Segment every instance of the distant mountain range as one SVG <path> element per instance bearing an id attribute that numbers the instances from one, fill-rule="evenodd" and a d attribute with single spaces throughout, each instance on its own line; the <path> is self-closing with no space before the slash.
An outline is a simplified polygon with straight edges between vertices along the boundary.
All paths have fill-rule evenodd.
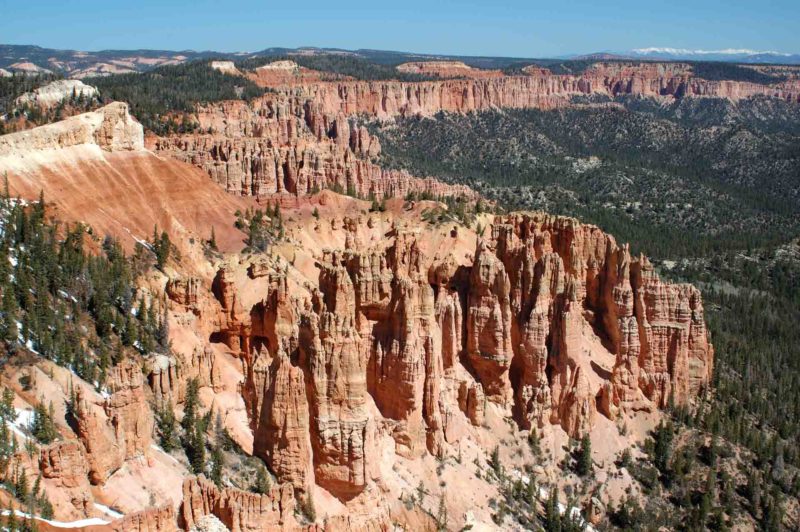
<path id="1" fill-rule="evenodd" d="M 623 60 L 627 59 L 673 61 L 717 61 L 754 64 L 773 63 L 795 65 L 800 64 L 800 54 L 793 54 L 743 49 L 709 50 L 697 50 L 670 48 L 643 48 L 622 52 L 604 52 L 548 58 L 440 55 L 366 49 L 351 50 L 312 47 L 292 48 L 275 47 L 253 52 L 226 53 L 213 51 L 121 50 L 84 51 L 52 49 L 31 45 L 0 45 L 0 75 L 9 75 L 14 72 L 41 73 L 55 73 L 76 78 L 121 73 L 142 72 L 159 66 L 175 64 L 198 59 L 229 59 L 233 60 L 256 56 L 273 56 L 327 54 L 340 54 L 358 57 L 377 63 L 394 65 L 409 61 L 440 60 L 458 60 L 479 68 L 502 68 L 535 62 L 544 66 L 564 61 L 587 60 Z"/>
<path id="2" fill-rule="evenodd" d="M 565 59 L 629 59 L 675 61 L 713 61 L 752 64 L 789 64 L 793 65 L 800 64 L 800 54 L 794 54 L 772 51 L 761 51 L 745 49 L 731 49 L 713 50 L 687 49 L 664 47 L 648 47 L 635 49 L 623 52 L 602 52 L 590 54 L 566 56 Z"/>

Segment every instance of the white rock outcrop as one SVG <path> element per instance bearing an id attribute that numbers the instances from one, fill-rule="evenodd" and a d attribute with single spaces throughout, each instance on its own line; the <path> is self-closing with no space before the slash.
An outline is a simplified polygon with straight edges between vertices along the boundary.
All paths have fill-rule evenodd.
<path id="1" fill-rule="evenodd" d="M 27 105 L 44 108 L 49 108 L 57 105 L 63 101 L 70 99 L 73 95 L 88 98 L 98 95 L 98 90 L 93 86 L 85 84 L 79 80 L 73 80 L 61 80 L 55 81 L 24 94 L 18 97 L 15 102 L 17 106 Z"/>
<path id="2" fill-rule="evenodd" d="M 101 157 L 103 152 L 145 151 L 143 129 L 142 125 L 133 119 L 129 113 L 128 104 L 120 102 L 114 102 L 95 111 L 74 116 L 59 122 L 16 133 L 0 136 L 0 171 L 25 171 L 43 164 L 57 162 L 70 157 Z"/>

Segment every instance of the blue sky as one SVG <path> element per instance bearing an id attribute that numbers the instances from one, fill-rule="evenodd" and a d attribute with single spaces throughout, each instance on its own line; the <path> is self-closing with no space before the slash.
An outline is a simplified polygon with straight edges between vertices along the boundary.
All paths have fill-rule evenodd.
<path id="1" fill-rule="evenodd" d="M 137 0 L 119 2 L 108 0 L 11 1 L 0 0 L 0 44 L 35 44 L 46 47 L 91 50 L 118 48 L 185 49 L 231 51 L 253 51 L 273 46 L 325 46 L 351 49 L 368 48 L 433 53 L 538 57 L 655 46 L 697 49 L 742 48 L 800 53 L 800 0 L 759 1 L 675 0 L 668 2 L 629 1 L 514 0 L 493 2 L 396 0 L 390 3 L 378 1 L 358 2 L 304 0 L 215 2 L 202 0 L 192 2 Z"/>

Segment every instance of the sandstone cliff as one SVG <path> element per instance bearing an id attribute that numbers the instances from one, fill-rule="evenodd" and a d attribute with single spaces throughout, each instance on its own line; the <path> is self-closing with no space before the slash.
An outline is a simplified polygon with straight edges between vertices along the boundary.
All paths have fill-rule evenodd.
<path id="1" fill-rule="evenodd" d="M 295 523 L 294 516 L 295 501 L 291 485 L 273 486 L 269 494 L 262 495 L 246 492 L 232 488 L 220 489 L 210 482 L 202 478 L 187 478 L 183 485 L 183 502 L 180 510 L 179 521 L 184 530 L 189 530 L 202 516 L 213 514 L 232 532 L 254 532 L 273 529 L 290 528 Z"/>
<path id="2" fill-rule="evenodd" d="M 376 440 L 382 425 L 395 442 L 394 452 L 412 458 L 427 453 L 439 455 L 485 419 L 486 399 L 510 414 L 521 428 L 556 424 L 575 439 L 593 428 L 599 414 L 610 418 L 643 410 L 654 411 L 669 404 L 690 404 L 710 382 L 714 353 L 705 327 L 701 297 L 695 287 L 661 282 L 646 257 L 630 257 L 629 250 L 596 227 L 572 219 L 538 214 L 495 216 L 489 235 L 476 240 L 472 259 L 429 255 L 429 245 L 418 232 L 392 228 L 385 243 L 366 248 L 352 245 L 359 232 L 371 230 L 351 219 L 344 248 L 324 250 L 316 265 L 319 281 L 302 297 L 291 297 L 284 271 L 273 270 L 266 299 L 249 308 L 242 303 L 247 284 L 236 283 L 232 270 L 221 270 L 216 295 L 222 318 L 216 320 L 215 338 L 226 342 L 243 359 L 246 370 L 243 390 L 255 439 L 254 450 L 280 479 L 304 493 L 315 482 L 345 502 L 355 498 L 378 478 Z"/>
<path id="3" fill-rule="evenodd" d="M 434 180 L 415 178 L 404 172 L 384 170 L 370 161 L 380 153 L 380 147 L 363 126 L 356 125 L 356 116 L 387 120 L 399 116 L 421 115 L 430 116 L 442 111 L 459 113 L 502 108 L 533 108 L 548 109 L 570 105 L 575 96 L 600 95 L 609 97 L 632 95 L 670 100 L 687 97 L 719 97 L 735 101 L 760 95 L 800 103 L 800 88 L 795 80 L 769 86 L 737 81 L 710 81 L 694 76 L 690 64 L 597 63 L 580 75 L 557 75 L 538 67 L 526 67 L 525 75 L 505 76 L 500 72 L 476 70 L 459 63 L 429 62 L 400 64 L 399 71 L 447 76 L 458 74 L 460 78 L 418 82 L 337 80 L 333 81 L 307 80 L 303 83 L 280 82 L 281 88 L 251 102 L 228 101 L 199 106 L 196 112 L 202 134 L 148 139 L 153 150 L 199 166 L 228 191 L 236 195 L 257 196 L 281 193 L 304 196 L 326 187 L 365 197 L 401 197 L 410 192 L 427 192 L 433 195 L 471 194 L 465 187 L 449 186 Z M 281 72 L 298 72 L 296 65 L 281 62 L 256 69 L 255 79 Z"/>

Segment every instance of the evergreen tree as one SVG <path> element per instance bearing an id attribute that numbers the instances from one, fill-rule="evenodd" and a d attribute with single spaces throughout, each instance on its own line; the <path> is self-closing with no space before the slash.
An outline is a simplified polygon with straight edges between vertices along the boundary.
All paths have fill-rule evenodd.
<path id="1" fill-rule="evenodd" d="M 156 417 L 156 421 L 160 445 L 167 453 L 179 447 L 179 443 L 176 419 L 172 405 L 169 400 L 165 400 L 155 409 Z"/>
<path id="2" fill-rule="evenodd" d="M 212 447 L 211 462 L 212 460 L 210 475 L 211 480 L 218 486 L 222 486 L 222 473 L 224 465 L 224 455 L 219 445 L 215 445 Z"/>
<path id="3" fill-rule="evenodd" d="M 672 451 L 672 442 L 674 434 L 674 430 L 671 423 L 661 421 L 655 430 L 653 438 L 654 440 L 653 460 L 654 464 L 663 475 L 667 473 Z"/>
<path id="4" fill-rule="evenodd" d="M 53 413 L 52 402 L 47 410 L 41 402 L 34 407 L 34 413 L 31 428 L 32 435 L 40 442 L 44 444 L 48 444 L 54 441 L 57 437 L 58 433 L 53 420 Z"/>
<path id="5" fill-rule="evenodd" d="M 14 486 L 14 494 L 18 499 L 23 500 L 27 498 L 29 494 L 29 486 L 26 472 L 24 468 L 18 473 L 15 479 Z"/>
<path id="6" fill-rule="evenodd" d="M 495 446 L 490 456 L 489 464 L 492 469 L 499 478 L 502 473 L 502 466 L 499 455 L 499 446 Z"/>
<path id="7" fill-rule="evenodd" d="M 591 440 L 589 435 L 587 432 L 581 440 L 581 444 L 578 455 L 577 471 L 578 475 L 584 477 L 590 475 L 593 469 L 593 463 L 591 455 Z"/>
<path id="8" fill-rule="evenodd" d="M 438 529 L 441 531 L 444 531 L 448 530 L 448 517 L 447 508 L 444 495 L 440 496 L 439 506 L 437 512 L 437 517 L 436 517 Z"/>
<path id="9" fill-rule="evenodd" d="M 199 393 L 199 381 L 195 378 L 191 378 L 187 383 L 184 405 L 184 415 L 181 421 L 182 428 L 188 433 L 193 429 L 197 422 L 198 395 Z"/>
<path id="10" fill-rule="evenodd" d="M 211 231 L 211 235 L 208 244 L 210 249 L 214 251 L 218 251 L 218 247 L 216 239 L 214 226 L 212 225 Z"/>
<path id="11" fill-rule="evenodd" d="M 561 532 L 561 516 L 558 505 L 557 490 L 554 488 L 550 488 L 550 495 L 545 505 L 545 511 L 543 527 L 548 532 Z"/>

